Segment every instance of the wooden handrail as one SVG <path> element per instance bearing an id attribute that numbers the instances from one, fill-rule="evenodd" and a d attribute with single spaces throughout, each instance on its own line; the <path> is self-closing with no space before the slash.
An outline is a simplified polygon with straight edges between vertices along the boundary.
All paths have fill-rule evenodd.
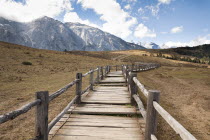
<path id="1" fill-rule="evenodd" d="M 91 85 L 90 85 L 86 87 L 85 90 L 82 91 L 81 94 L 82 95 L 90 89 Z"/>
<path id="2" fill-rule="evenodd" d="M 49 101 L 51 101 L 63 93 L 71 87 L 77 83 L 78 79 L 77 79 L 73 81 L 67 85 L 65 87 L 60 89 L 54 93 L 49 96 Z"/>
<path id="3" fill-rule="evenodd" d="M 138 108 L 142 115 L 144 120 L 146 120 L 146 111 L 142 102 L 138 95 L 134 94 L 136 95 L 133 95 L 133 97 L 136 102 L 138 106 Z"/>
<path id="4" fill-rule="evenodd" d="M 41 103 L 41 100 L 38 99 L 29 103 L 14 111 L 12 111 L 3 115 L 0 116 L 0 124 L 1 124 L 10 120 L 14 119 L 20 115 L 25 113 L 27 112 L 33 107 Z"/>
<path id="5" fill-rule="evenodd" d="M 77 99 L 78 97 L 79 96 L 75 96 L 68 105 L 64 108 L 62 112 L 57 115 L 48 125 L 48 134 L 49 132 L 52 128 L 63 116 L 69 109 Z"/>
<path id="6" fill-rule="evenodd" d="M 165 110 L 160 106 L 157 102 L 153 101 L 153 105 L 154 107 L 157 111 L 166 121 L 174 130 L 177 134 L 178 133 L 183 140 L 198 140 L 190 133 L 188 132 L 190 131 L 188 131 L 177 121 Z"/>
<path id="7" fill-rule="evenodd" d="M 162 107 L 161 107 L 157 101 L 152 101 L 148 95 L 153 94 L 145 88 L 143 84 L 141 84 L 139 80 L 135 77 L 132 78 L 132 79 L 134 83 L 138 86 L 141 91 L 148 100 L 150 103 L 149 107 L 147 104 L 147 111 L 144 110 L 144 108 L 143 104 L 141 100 L 137 94 L 132 96 L 134 98 L 143 117 L 144 118 L 145 114 L 147 117 L 146 122 L 146 133 L 150 134 L 146 137 L 145 136 L 145 140 L 157 140 L 157 138 L 155 136 L 154 132 L 147 132 L 151 130 L 147 130 L 152 128 L 147 128 L 148 127 L 150 126 L 151 127 L 151 125 L 148 125 L 148 119 L 152 120 L 155 119 L 156 121 L 156 117 L 153 117 L 156 115 L 147 115 L 147 114 L 150 109 L 148 110 L 148 107 L 151 108 L 159 113 L 173 129 L 176 133 L 178 133 L 183 140 L 198 140 L 188 131 L 177 121 Z M 148 69 L 153 68 L 155 67 L 151 67 Z M 152 111 L 153 113 L 155 112 L 153 111 Z M 153 118 L 150 118 L 151 117 Z"/>
<path id="8" fill-rule="evenodd" d="M 94 72 L 94 70 L 90 70 L 90 71 L 82 75 L 82 77 L 85 77 L 90 74 Z"/>
<path id="9" fill-rule="evenodd" d="M 142 85 L 136 77 L 134 77 L 133 80 L 139 88 L 146 98 L 147 96 L 148 98 L 148 93 L 149 93 L 147 89 L 145 88 L 143 84 Z"/>

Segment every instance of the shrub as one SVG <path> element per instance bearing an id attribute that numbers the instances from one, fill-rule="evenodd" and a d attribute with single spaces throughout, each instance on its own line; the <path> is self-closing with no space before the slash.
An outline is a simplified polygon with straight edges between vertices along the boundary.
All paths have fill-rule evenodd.
<path id="1" fill-rule="evenodd" d="M 30 62 L 25 61 L 21 63 L 24 65 L 32 65 L 32 63 Z"/>

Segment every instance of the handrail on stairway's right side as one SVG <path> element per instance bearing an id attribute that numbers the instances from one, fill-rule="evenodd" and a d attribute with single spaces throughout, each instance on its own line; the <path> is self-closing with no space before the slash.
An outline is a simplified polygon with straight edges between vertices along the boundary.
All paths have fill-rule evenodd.
<path id="1" fill-rule="evenodd" d="M 157 114 L 159 113 L 163 118 L 173 129 L 176 133 L 180 135 L 180 137 L 184 140 L 198 140 L 188 131 L 177 121 L 159 104 L 159 101 L 160 91 L 154 90 L 147 90 L 140 82 L 137 78 L 137 73 L 135 73 L 133 69 L 130 69 L 126 66 L 124 66 L 122 70 L 124 76 L 127 82 L 128 88 L 130 92 L 131 96 L 131 104 L 134 105 L 138 104 L 137 105 L 143 117 L 146 122 L 145 135 L 145 140 L 157 140 L 156 136 L 155 136 L 157 129 Z M 145 110 L 144 106 L 140 98 L 137 93 L 139 88 L 140 90 L 147 99 L 147 109 Z M 153 64 L 142 67 L 140 70 L 141 71 L 147 70 L 159 67 L 158 65 Z"/>

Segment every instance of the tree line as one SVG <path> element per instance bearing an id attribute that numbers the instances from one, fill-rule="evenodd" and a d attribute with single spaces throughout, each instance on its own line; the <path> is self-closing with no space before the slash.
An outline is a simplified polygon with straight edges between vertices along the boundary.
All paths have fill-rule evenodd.
<path id="1" fill-rule="evenodd" d="M 205 64 L 209 64 L 210 66 L 210 57 L 206 57 L 206 56 L 202 58 L 192 57 L 186 56 L 182 56 L 176 55 L 174 54 L 170 56 L 162 54 L 160 51 L 157 55 L 157 57 L 161 57 L 167 59 L 177 60 L 189 62 L 198 63 Z M 152 53 L 151 56 L 154 56 Z"/>

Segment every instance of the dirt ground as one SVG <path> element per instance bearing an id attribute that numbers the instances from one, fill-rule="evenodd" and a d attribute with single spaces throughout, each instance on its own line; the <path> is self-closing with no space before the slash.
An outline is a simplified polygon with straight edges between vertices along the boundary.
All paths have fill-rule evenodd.
<path id="1" fill-rule="evenodd" d="M 138 79 L 145 85 L 147 89 L 153 89 L 160 90 L 161 94 L 160 99 L 160 104 L 179 122 L 188 130 L 199 140 L 210 140 L 210 75 L 210 69 L 204 68 L 177 67 L 163 66 L 157 69 L 145 72 L 138 73 Z M 159 117 L 158 130 L 158 139 L 165 140 L 177 140 L 181 139 L 170 127 L 161 117 Z"/>

